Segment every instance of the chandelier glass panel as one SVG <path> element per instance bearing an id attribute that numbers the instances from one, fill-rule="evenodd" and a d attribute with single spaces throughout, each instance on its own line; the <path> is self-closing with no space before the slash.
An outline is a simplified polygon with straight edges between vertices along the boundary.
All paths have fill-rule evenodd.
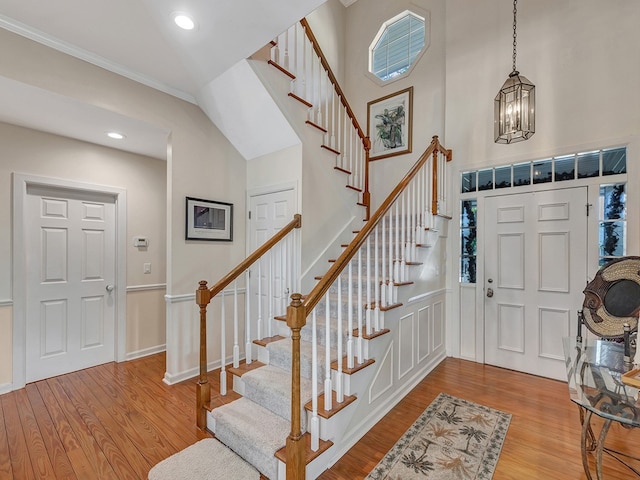
<path id="1" fill-rule="evenodd" d="M 494 102 L 494 138 L 496 143 L 506 144 L 522 141 L 531 137 L 535 132 L 535 87 L 532 82 L 518 72 L 516 68 L 516 26 L 517 0 L 513 1 L 513 69 L 509 76 L 496 96 Z"/>

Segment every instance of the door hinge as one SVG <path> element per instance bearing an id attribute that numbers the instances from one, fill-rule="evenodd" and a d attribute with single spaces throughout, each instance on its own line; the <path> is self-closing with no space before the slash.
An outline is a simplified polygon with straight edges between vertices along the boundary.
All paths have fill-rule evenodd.
<path id="1" fill-rule="evenodd" d="M 594 205 L 590 203 L 587 203 L 586 206 L 586 216 L 588 217 L 590 212 L 590 208 Z"/>

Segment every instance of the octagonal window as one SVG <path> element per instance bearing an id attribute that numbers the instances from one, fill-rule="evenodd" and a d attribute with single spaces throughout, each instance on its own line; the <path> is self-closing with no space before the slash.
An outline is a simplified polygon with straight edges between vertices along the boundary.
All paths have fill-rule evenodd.
<path id="1" fill-rule="evenodd" d="M 425 18 L 407 10 L 384 23 L 369 48 L 369 72 L 384 82 L 396 79 L 407 74 L 427 46 L 426 35 L 427 24 Z"/>

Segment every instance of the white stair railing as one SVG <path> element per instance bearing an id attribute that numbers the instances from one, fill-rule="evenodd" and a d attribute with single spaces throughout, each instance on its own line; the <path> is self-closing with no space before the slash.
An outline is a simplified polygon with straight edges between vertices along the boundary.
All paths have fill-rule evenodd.
<path id="1" fill-rule="evenodd" d="M 315 39 L 306 20 L 302 20 L 274 39 L 272 43 L 270 62 L 287 72 L 291 78 L 290 95 L 308 105 L 308 122 L 323 132 L 324 136 L 322 147 L 336 154 L 335 168 L 348 174 L 347 187 L 360 193 L 362 205 L 369 207 L 367 167 L 369 140 L 355 118 L 347 101 Z"/>
<path id="2" fill-rule="evenodd" d="M 207 306 L 213 303 L 212 312 L 219 312 L 220 323 L 218 340 L 220 347 L 220 394 L 227 395 L 227 345 L 232 344 L 231 363 L 235 369 L 239 367 L 242 353 L 240 346 L 244 346 L 245 362 L 249 364 L 253 360 L 251 351 L 254 340 L 261 340 L 266 331 L 270 337 L 272 332 L 273 317 L 277 315 L 286 315 L 287 302 L 286 298 L 290 292 L 299 288 L 298 268 L 297 261 L 299 240 L 296 234 L 301 225 L 301 216 L 297 213 L 291 221 L 212 287 L 208 289 L 206 280 L 200 281 L 196 296 L 196 302 L 200 308 L 200 351 L 199 378 L 197 386 L 197 425 L 204 429 L 206 425 L 206 412 L 205 405 L 210 401 L 210 387 L 207 375 Z M 252 275 L 256 276 L 257 286 L 257 296 L 254 304 L 252 297 L 251 279 Z M 244 278 L 244 286 L 239 285 L 238 278 Z M 241 339 L 240 327 L 244 327 L 244 338 Z M 251 317 L 252 311 L 256 311 L 256 318 Z M 244 294 L 244 303 L 239 297 Z"/>
<path id="3" fill-rule="evenodd" d="M 432 216 L 438 213 L 431 210 L 433 198 L 430 190 L 433 167 L 442 168 L 451 158 L 451 151 L 444 149 L 435 136 L 430 146 L 348 246 L 317 285 L 304 299 L 295 293 L 298 299 L 289 306 L 288 321 L 296 330 L 305 324 L 299 320 L 311 315 L 312 337 L 312 369 L 320 368 L 318 354 L 324 346 L 324 408 L 327 412 L 333 408 L 333 391 L 337 403 L 344 402 L 345 378 L 342 372 L 343 342 L 347 345 L 347 367 L 353 369 L 366 362 L 367 350 L 362 344 L 366 337 L 372 337 L 384 329 L 384 310 L 397 301 L 397 286 L 409 282 L 408 267 L 418 260 L 418 248 L 426 244 L 426 232 L 433 223 Z M 298 454 L 292 445 L 300 439 L 300 426 L 293 421 L 292 432 L 287 443 L 287 459 Z M 322 429 L 311 427 L 311 448 L 317 450 Z M 324 345 L 320 345 L 320 336 L 315 334 L 317 317 L 324 318 Z M 312 372 L 313 395 L 317 395 L 317 372 Z M 293 351 L 299 351 L 299 336 L 292 335 Z M 353 317 L 357 320 L 357 339 L 354 347 Z M 317 415 L 316 406 L 312 401 L 311 426 Z M 329 371 L 334 360 L 337 365 L 337 372 L 333 377 Z M 293 375 L 293 389 L 299 388 L 299 379 Z M 353 273 L 354 262 L 357 268 L 357 275 Z M 342 316 L 347 311 L 347 322 Z M 301 406 L 292 405 L 292 411 Z M 345 294 L 344 281 L 348 282 Z M 293 364 L 300 361 L 294 358 Z"/>

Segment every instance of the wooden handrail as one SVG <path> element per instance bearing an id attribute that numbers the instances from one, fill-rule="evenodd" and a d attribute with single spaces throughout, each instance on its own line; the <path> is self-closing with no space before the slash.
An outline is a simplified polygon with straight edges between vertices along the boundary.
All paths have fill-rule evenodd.
<path id="1" fill-rule="evenodd" d="M 352 121 L 353 125 L 356 129 L 360 137 L 364 142 L 366 137 L 355 116 L 335 76 L 332 71 L 330 66 L 325 56 L 319 46 L 318 42 L 313 33 L 307 20 L 304 18 L 300 21 L 303 26 L 306 34 L 310 41 L 316 53 L 320 59 L 321 63 L 340 98 L 343 105 Z"/>
<path id="2" fill-rule="evenodd" d="M 305 475 L 304 451 L 300 417 L 300 331 L 305 325 L 307 317 L 323 297 L 362 246 L 370 235 L 427 161 L 433 153 L 435 162 L 439 151 L 446 156 L 447 161 L 451 161 L 451 150 L 444 149 L 440 144 L 437 136 L 433 136 L 432 142 L 412 168 L 398 184 L 378 209 L 313 289 L 303 300 L 301 295 L 297 293 L 292 295 L 293 300 L 287 310 L 287 323 L 292 332 L 291 340 L 292 344 L 292 386 L 291 417 L 291 431 L 286 443 L 286 450 L 287 460 L 286 464 L 287 478 L 304 479 Z"/>
<path id="3" fill-rule="evenodd" d="M 257 249 L 213 286 L 209 288 L 210 298 L 213 298 L 237 278 L 268 251 L 289 234 L 293 229 L 300 228 L 302 224 L 301 221 L 302 218 L 300 214 L 295 214 L 293 220 L 284 227 Z"/>
<path id="4" fill-rule="evenodd" d="M 199 287 L 196 291 L 196 302 L 199 306 L 200 328 L 199 371 L 199 376 L 196 388 L 196 421 L 198 428 L 206 429 L 206 406 L 210 401 L 210 386 L 207 374 L 207 347 L 206 343 L 207 333 L 206 325 L 207 319 L 207 306 L 213 298 L 250 267 L 254 263 L 296 228 L 300 228 L 302 224 L 302 218 L 300 214 L 295 214 L 292 221 L 280 230 L 213 286 L 209 289 L 205 280 L 199 281 Z"/>
<path id="5" fill-rule="evenodd" d="M 425 164 L 430 155 L 435 152 L 439 151 L 446 155 L 449 161 L 451 157 L 451 150 L 446 150 L 440 144 L 437 136 L 433 136 L 432 142 L 412 168 L 399 183 L 356 236 L 353 240 L 333 264 L 324 276 L 305 298 L 303 303 L 307 316 L 322 298 L 340 274 L 364 243 L 366 239 L 374 229 L 417 173 Z"/>

